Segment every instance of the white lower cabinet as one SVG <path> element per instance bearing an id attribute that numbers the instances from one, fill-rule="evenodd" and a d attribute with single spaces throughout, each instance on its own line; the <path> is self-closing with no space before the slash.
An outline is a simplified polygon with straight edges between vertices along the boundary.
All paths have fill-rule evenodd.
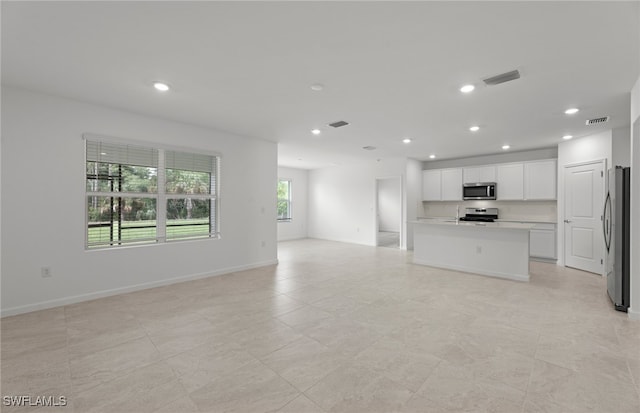
<path id="1" fill-rule="evenodd" d="M 556 228 L 555 224 L 536 224 L 530 231 L 530 257 L 536 258 L 553 259 L 557 259 L 556 248 Z"/>

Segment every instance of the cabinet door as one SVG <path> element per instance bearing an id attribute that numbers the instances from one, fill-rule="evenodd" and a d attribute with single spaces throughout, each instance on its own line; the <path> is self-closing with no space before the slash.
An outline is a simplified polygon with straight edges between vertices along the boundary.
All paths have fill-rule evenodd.
<path id="1" fill-rule="evenodd" d="M 463 168 L 463 183 L 474 183 L 481 182 L 480 179 L 480 173 L 481 167 L 467 167 Z"/>
<path id="2" fill-rule="evenodd" d="M 463 183 L 493 182 L 496 182 L 496 169 L 494 165 L 488 165 L 490 166 L 469 167 L 463 168 Z"/>
<path id="3" fill-rule="evenodd" d="M 441 186 L 442 201 L 462 201 L 462 168 L 456 168 L 454 169 L 445 169 L 441 170 L 441 175 L 442 177 L 441 182 L 442 188 Z"/>
<path id="4" fill-rule="evenodd" d="M 522 163 L 516 163 L 512 164 L 502 164 L 497 166 L 497 200 L 523 200 L 524 196 L 524 177 L 523 175 L 524 167 Z"/>
<path id="5" fill-rule="evenodd" d="M 535 257 L 552 259 L 556 258 L 556 230 L 540 230 L 534 228 L 530 230 L 530 256 Z"/>
<path id="6" fill-rule="evenodd" d="M 484 166 L 480 168 L 480 177 L 479 175 L 480 180 L 477 182 L 496 182 L 496 167 L 492 165 L 488 166 Z"/>
<path id="7" fill-rule="evenodd" d="M 524 164 L 525 193 L 523 197 L 527 200 L 555 200 L 557 197 L 557 167 L 556 160 L 545 160 L 541 161 L 528 162 Z"/>
<path id="8" fill-rule="evenodd" d="M 422 199 L 425 201 L 437 201 L 441 200 L 441 170 L 423 170 L 423 176 Z"/>

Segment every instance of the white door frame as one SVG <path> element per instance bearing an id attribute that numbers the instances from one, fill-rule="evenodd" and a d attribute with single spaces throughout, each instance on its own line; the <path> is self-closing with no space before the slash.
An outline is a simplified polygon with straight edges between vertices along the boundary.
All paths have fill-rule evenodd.
<path id="1" fill-rule="evenodd" d="M 378 203 L 379 181 L 390 179 L 398 179 L 400 186 L 400 221 L 399 244 L 399 248 L 405 250 L 406 246 L 405 234 L 406 232 L 406 223 L 404 219 L 405 214 L 404 195 L 404 182 L 403 175 L 393 175 L 391 176 L 379 176 L 374 179 L 374 215 L 373 213 L 375 234 L 374 237 L 374 246 L 378 246 L 379 221 L 378 216 L 379 212 L 378 207 Z"/>
<path id="2" fill-rule="evenodd" d="M 566 266 L 566 245 L 564 220 L 565 220 L 566 197 L 567 187 L 566 189 L 565 173 L 568 168 L 587 165 L 594 165 L 598 164 L 602 165 L 604 176 L 601 192 L 603 202 L 606 195 L 606 190 L 607 158 L 602 158 L 593 160 L 573 163 L 563 165 L 562 174 L 562 195 L 558 194 L 562 197 L 562 208 L 558 208 L 558 235 L 562 230 L 562 243 L 559 247 L 561 253 L 562 263 L 561 261 L 562 266 Z M 601 276 L 606 276 L 606 266 L 603 264 Z M 604 204 L 599 207 L 603 208 Z"/>

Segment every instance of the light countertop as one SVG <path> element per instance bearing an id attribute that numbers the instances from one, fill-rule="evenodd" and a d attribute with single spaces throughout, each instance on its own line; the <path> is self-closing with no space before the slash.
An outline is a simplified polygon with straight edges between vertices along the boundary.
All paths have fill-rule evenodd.
<path id="1" fill-rule="evenodd" d="M 455 218 L 443 218 L 439 219 L 435 218 L 433 219 L 421 219 L 417 221 L 412 221 L 413 224 L 430 225 L 440 225 L 456 227 L 473 228 L 489 228 L 498 229 L 521 230 L 530 230 L 536 225 L 532 223 L 512 222 L 480 222 L 460 221 L 456 221 Z"/>
<path id="2" fill-rule="evenodd" d="M 494 222 L 514 223 L 539 224 L 557 224 L 557 221 L 546 220 L 542 219 L 526 219 L 508 218 L 506 219 L 498 219 Z M 418 222 L 430 220 L 453 221 L 455 221 L 455 217 L 418 217 Z"/>

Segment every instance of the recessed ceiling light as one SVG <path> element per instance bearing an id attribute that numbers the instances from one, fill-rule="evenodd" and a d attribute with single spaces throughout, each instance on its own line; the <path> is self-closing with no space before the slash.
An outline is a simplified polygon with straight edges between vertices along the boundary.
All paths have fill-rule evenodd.
<path id="1" fill-rule="evenodd" d="M 507 150 L 511 147 L 508 145 L 503 145 L 502 148 L 503 150 Z"/>
<path id="2" fill-rule="evenodd" d="M 160 82 L 154 82 L 153 85 L 156 90 L 161 91 L 165 92 L 169 90 L 171 88 L 166 83 Z"/>
<path id="3" fill-rule="evenodd" d="M 475 88 L 475 86 L 470 84 L 469 84 L 462 86 L 460 89 L 460 91 L 464 93 L 468 93 L 472 92 Z"/>
<path id="4" fill-rule="evenodd" d="M 407 137 L 408 138 L 405 138 L 401 141 L 406 144 L 413 142 L 412 141 L 412 139 Z"/>
<path id="5" fill-rule="evenodd" d="M 435 159 L 436 157 L 436 155 L 434 154 L 432 154 L 428 157 L 431 159 Z"/>
<path id="6" fill-rule="evenodd" d="M 567 140 L 569 140 L 573 138 L 573 136 L 571 135 L 564 135 L 562 138 L 562 139 Z"/>
<path id="7" fill-rule="evenodd" d="M 321 132 L 321 130 L 319 129 L 313 129 L 312 128 L 311 133 L 315 135 L 319 135 Z"/>
<path id="8" fill-rule="evenodd" d="M 469 128 L 470 131 L 475 132 L 479 130 L 481 128 L 478 126 L 473 126 Z"/>
<path id="9" fill-rule="evenodd" d="M 577 113 L 580 110 L 577 108 L 571 108 L 564 111 L 566 112 L 564 113 L 569 115 Z"/>
<path id="10" fill-rule="evenodd" d="M 322 84 L 317 83 L 310 86 L 310 88 L 314 91 L 322 91 L 324 87 Z"/>
<path id="11" fill-rule="evenodd" d="M 108 154 L 106 152 L 102 152 L 101 151 L 100 155 L 104 156 Z"/>

